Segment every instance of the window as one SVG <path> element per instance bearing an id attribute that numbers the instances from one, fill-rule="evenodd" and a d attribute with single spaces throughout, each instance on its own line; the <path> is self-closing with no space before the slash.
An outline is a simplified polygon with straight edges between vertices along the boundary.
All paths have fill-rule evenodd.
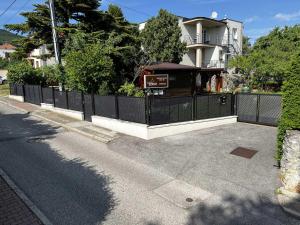
<path id="1" fill-rule="evenodd" d="M 233 28 L 232 31 L 234 41 L 235 40 L 239 39 L 238 38 L 238 34 L 237 30 L 238 32 L 237 28 Z"/>

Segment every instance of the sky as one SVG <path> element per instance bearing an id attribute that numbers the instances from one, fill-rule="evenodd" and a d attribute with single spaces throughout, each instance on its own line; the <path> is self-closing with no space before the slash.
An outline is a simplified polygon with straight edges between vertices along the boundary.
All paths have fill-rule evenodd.
<path id="1" fill-rule="evenodd" d="M 145 21 L 151 17 L 156 15 L 159 9 L 166 9 L 177 15 L 190 18 L 199 16 L 210 17 L 212 12 L 215 11 L 218 13 L 218 19 L 222 19 L 227 16 L 229 18 L 241 21 L 244 23 L 244 34 L 249 37 L 252 43 L 258 38 L 269 33 L 275 26 L 282 27 L 300 24 L 300 0 L 103 0 L 100 9 L 105 10 L 109 4 L 115 4 L 121 7 L 127 19 L 131 22 L 135 22 L 137 23 Z M 44 2 L 43 0 L 0 0 L 0 28 L 4 26 L 2 24 L 23 22 L 23 18 L 19 16 L 19 12 L 32 10 L 32 4 Z M 9 10 L 3 15 L 4 10 L 14 1 L 16 1 Z"/>

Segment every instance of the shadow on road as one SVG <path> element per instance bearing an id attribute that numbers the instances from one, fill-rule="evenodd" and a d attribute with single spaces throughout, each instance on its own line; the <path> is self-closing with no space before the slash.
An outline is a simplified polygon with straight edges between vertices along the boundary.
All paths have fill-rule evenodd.
<path id="1" fill-rule="evenodd" d="M 0 114 L 0 165 L 15 182 L 48 218 L 54 224 L 90 225 L 99 224 L 104 221 L 117 204 L 117 202 L 110 187 L 111 179 L 102 172 L 97 171 L 86 162 L 81 159 L 76 158 L 71 160 L 65 158 L 59 153 L 59 149 L 49 144 L 61 132 L 61 128 L 55 127 L 34 119 L 26 114 Z"/>
<path id="2" fill-rule="evenodd" d="M 261 225 L 299 225 L 300 221 L 290 216 L 283 211 L 279 205 L 273 203 L 267 198 L 262 197 L 253 199 L 248 198 L 242 199 L 230 194 L 221 199 L 221 205 L 219 201 L 209 205 L 201 203 L 197 206 L 196 210 L 190 215 L 187 225 L 201 225 L 199 224 L 208 225 Z"/>

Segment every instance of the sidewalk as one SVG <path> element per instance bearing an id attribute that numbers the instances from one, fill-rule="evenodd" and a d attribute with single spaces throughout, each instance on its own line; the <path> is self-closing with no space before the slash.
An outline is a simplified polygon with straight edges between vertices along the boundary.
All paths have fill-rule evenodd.
<path id="1" fill-rule="evenodd" d="M 81 121 L 68 117 L 64 115 L 47 110 L 45 110 L 38 106 L 33 104 L 20 102 L 10 99 L 7 97 L 0 97 L 0 103 L 7 105 L 23 112 L 47 121 L 56 125 L 64 128 L 71 131 L 76 132 L 80 134 L 96 140 L 104 143 L 108 143 L 117 138 L 119 136 L 116 132 L 92 125 L 90 122 L 85 121 Z"/>
<path id="2" fill-rule="evenodd" d="M 0 168 L 0 225 L 23 225 L 27 224 L 34 225 L 40 225 L 44 224 L 46 225 L 51 224 L 45 216 L 41 212 L 34 207 L 34 206 L 27 198 L 12 182 Z M 40 218 L 44 220 L 46 221 L 43 224 L 40 219 Z M 23 196 L 23 198 L 20 197 Z"/>

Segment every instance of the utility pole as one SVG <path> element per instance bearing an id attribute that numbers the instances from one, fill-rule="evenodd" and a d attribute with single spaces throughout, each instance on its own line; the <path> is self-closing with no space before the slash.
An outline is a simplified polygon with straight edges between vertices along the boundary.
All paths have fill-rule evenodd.
<path id="1" fill-rule="evenodd" d="M 57 35 L 56 28 L 55 15 L 55 11 L 54 2 L 53 0 L 49 0 L 49 5 L 51 17 L 52 30 L 53 40 L 55 56 L 55 59 L 57 64 L 61 64 L 61 60 L 60 56 L 58 40 Z"/>
<path id="2" fill-rule="evenodd" d="M 61 63 L 61 59 L 59 49 L 58 37 L 57 36 L 56 28 L 55 13 L 54 0 L 49 0 L 49 5 L 51 17 L 52 30 L 53 40 L 54 48 L 55 58 L 56 64 L 60 65 Z M 63 91 L 63 85 L 60 81 L 59 86 L 59 90 L 62 91 Z"/>

